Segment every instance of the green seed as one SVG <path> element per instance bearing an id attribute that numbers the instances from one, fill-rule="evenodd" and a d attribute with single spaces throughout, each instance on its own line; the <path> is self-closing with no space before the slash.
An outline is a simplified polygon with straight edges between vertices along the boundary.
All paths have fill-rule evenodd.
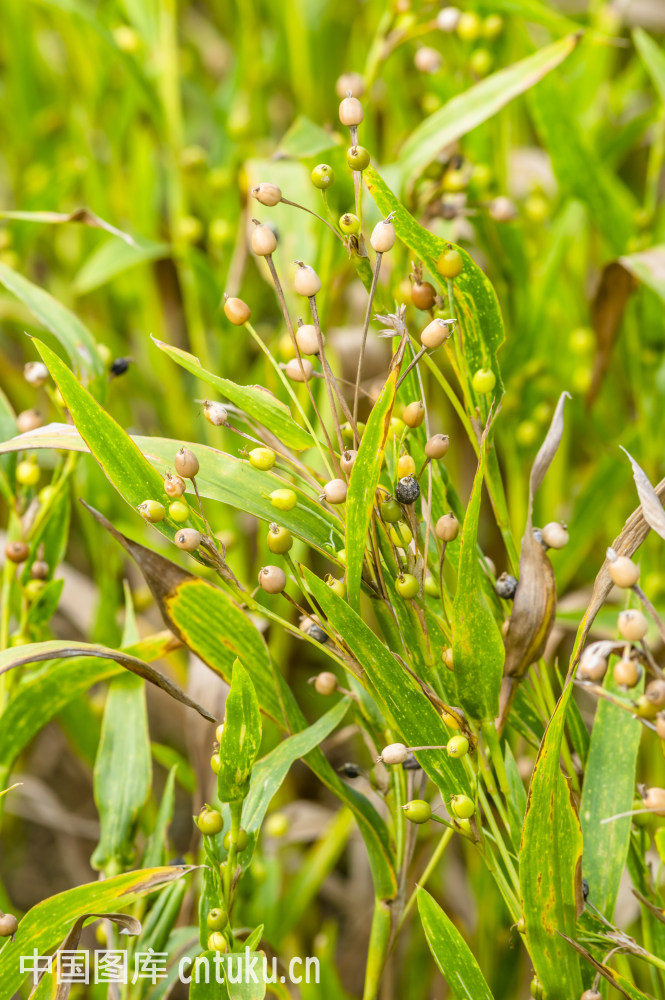
<path id="1" fill-rule="evenodd" d="M 189 519 L 190 510 L 187 504 L 181 501 L 177 501 L 169 505 L 169 517 L 173 520 L 180 524 L 185 522 Z"/>
<path id="2" fill-rule="evenodd" d="M 431 808 L 428 802 L 416 799 L 409 802 L 403 807 L 404 814 L 409 821 L 418 824 L 422 824 L 428 821 L 431 817 Z"/>
<path id="3" fill-rule="evenodd" d="M 293 490 L 287 489 L 276 489 L 270 495 L 271 503 L 278 509 L 284 511 L 288 511 L 294 508 L 297 503 L 297 495 Z"/>

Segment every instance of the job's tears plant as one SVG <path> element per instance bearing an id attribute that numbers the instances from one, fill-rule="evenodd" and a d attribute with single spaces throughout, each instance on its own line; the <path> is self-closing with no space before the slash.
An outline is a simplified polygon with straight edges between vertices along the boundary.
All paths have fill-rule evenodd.
<path id="1" fill-rule="evenodd" d="M 660 753 L 665 735 L 665 678 L 651 647 L 649 630 L 665 640 L 665 627 L 639 581 L 634 554 L 650 527 L 665 539 L 665 513 L 641 468 L 633 463 L 640 504 L 633 523 L 611 544 L 564 677 L 543 660 L 556 618 L 556 553 L 569 541 L 569 529 L 558 521 L 534 525 L 534 498 L 547 508 L 547 475 L 562 438 L 567 391 L 562 392 L 531 468 L 521 541 L 514 539 L 496 443 L 502 432 L 501 313 L 490 281 L 466 251 L 424 229 L 391 192 L 359 142 L 364 106 L 349 86 L 338 107 L 356 204 L 335 221 L 326 201 L 337 180 L 331 166 L 319 163 L 310 176 L 322 199 L 320 223 L 342 243 L 367 292 L 353 379 L 345 379 L 327 331 L 322 278 L 306 259 L 284 266 L 270 208 L 300 206 L 268 176 L 250 192 L 267 217 L 253 220 L 248 242 L 274 292 L 274 322 L 268 336 L 252 327 L 252 304 L 232 294 L 222 302 L 225 320 L 264 352 L 271 386 L 239 384 L 205 368 L 194 355 L 156 340 L 155 347 L 223 397 L 202 402 L 202 441 L 131 437 L 105 410 L 106 367 L 92 338 L 72 343 L 69 323 L 51 320 L 72 367 L 43 341 L 25 380 L 37 390 L 51 377 L 62 420 L 49 427 L 25 426 L 1 450 L 21 459 L 2 468 L 2 488 L 11 510 L 4 575 L 0 673 L 3 719 L 18 719 L 35 686 L 49 685 L 49 673 L 22 669 L 45 659 L 65 678 L 70 657 L 85 657 L 86 685 L 111 678 L 94 776 L 102 834 L 92 862 L 104 876 L 48 921 L 32 911 L 17 925 L 11 914 L 0 914 L 0 933 L 15 938 L 0 953 L 0 981 L 16 984 L 15 956 L 25 940 L 53 952 L 80 916 L 133 902 L 143 922 L 134 949 L 175 947 L 188 868 L 164 864 L 176 773 L 172 771 L 148 843 L 138 846 L 137 825 L 150 789 L 150 758 L 143 680 L 153 683 L 217 729 L 208 749 L 215 785 L 192 824 L 201 835 L 191 879 L 198 898 L 198 937 L 186 943 L 191 957 L 269 947 L 260 917 L 247 927 L 264 820 L 292 765 L 301 758 L 353 819 L 365 844 L 375 892 L 363 1000 L 375 1000 L 415 905 L 432 955 L 455 997 L 493 996 L 462 932 L 430 895 L 446 852 L 458 850 L 469 869 L 482 867 L 533 970 L 532 995 L 557 1000 L 595 996 L 606 980 L 630 998 L 648 996 L 635 982 L 650 978 L 654 993 L 663 996 L 663 905 L 650 857 L 652 820 L 665 815 L 665 789 L 640 782 L 637 764 L 639 742 Z M 89 451 L 135 517 L 162 536 L 151 549 L 135 541 L 85 501 L 86 511 L 140 567 L 168 630 L 139 641 L 129 599 L 122 648 L 48 639 L 47 624 L 60 594 L 54 571 L 62 556 L 62 527 L 76 451 Z M 230 685 L 223 721 L 149 664 L 180 643 Z M 309 722 L 266 642 L 264 628 L 306 641 L 325 668 L 312 678 L 315 703 Z M 266 561 L 255 578 L 236 577 L 218 523 L 220 501 L 263 522 L 256 541 Z M 363 735 L 365 758 L 337 774 L 320 745 L 344 724 Z M 644 919 L 640 942 L 613 924 L 616 894 L 628 866 Z M 593 619 L 607 599 L 612 583 L 628 593 L 610 638 L 587 641 Z M 390 346 L 381 386 L 369 386 L 364 374 L 367 344 L 379 336 Z M 467 497 L 445 462 L 464 446 L 473 452 L 477 471 Z M 416 315 L 407 315 L 406 299 L 387 305 L 380 279 L 388 263 L 405 280 Z M 504 541 L 503 566 L 493 566 L 479 546 L 491 521 Z M 444 392 L 458 417 L 455 431 L 438 430 L 432 398 Z M 578 687 L 599 700 L 591 739 L 572 694 Z M 31 452 L 39 448 L 66 451 L 49 483 Z M 527 748 L 538 751 L 527 797 L 516 755 Z M 481 20 L 469 11 L 454 23 L 463 42 L 476 38 Z M 215 433 L 238 437 L 236 453 L 215 446 Z M 272 728 L 274 747 L 262 755 L 263 726 Z M 135 902 L 163 884 L 158 903 Z M 132 759 L 121 752 L 126 733 L 132 733 Z M 652 841 L 665 862 L 662 829 Z M 291 357 L 278 344 L 286 330 Z M 28 719 L 23 740 L 40 725 Z M 18 284 L 28 302 L 35 291 Z"/>

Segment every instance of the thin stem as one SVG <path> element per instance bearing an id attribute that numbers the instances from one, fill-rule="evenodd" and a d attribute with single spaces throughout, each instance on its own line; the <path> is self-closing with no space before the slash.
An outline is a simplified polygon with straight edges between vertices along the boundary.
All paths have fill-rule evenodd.
<path id="1" fill-rule="evenodd" d="M 293 326 L 288 310 L 282 286 L 271 255 L 265 258 L 274 284 L 277 295 L 299 364 L 302 377 L 313 409 L 323 433 L 336 471 L 341 472 L 332 442 L 318 408 L 302 363 L 302 357 L 297 343 Z M 326 467 L 330 475 L 333 475 L 333 470 L 322 451 L 321 453 Z"/>
<path id="2" fill-rule="evenodd" d="M 438 865 L 447 847 L 455 832 L 454 828 L 450 826 L 444 832 L 424 871 L 418 881 L 418 888 L 425 886 L 433 872 Z M 396 931 L 399 931 L 414 905 L 417 897 L 417 888 L 411 895 L 405 906 Z"/>
<path id="3" fill-rule="evenodd" d="M 659 616 L 655 608 L 649 599 L 637 583 L 631 588 L 641 602 L 656 625 L 661 641 L 665 643 L 665 625 Z M 663 676 L 662 672 L 659 668 L 659 676 Z"/>
<path id="4" fill-rule="evenodd" d="M 343 236 L 337 231 L 331 223 L 314 211 L 298 203 L 289 200 L 289 199 L 282 197 L 281 203 L 297 208 L 306 212 L 315 217 L 326 225 L 342 243 L 345 243 Z"/>
<path id="5" fill-rule="evenodd" d="M 316 302 L 315 296 L 310 296 L 309 301 L 319 346 L 319 353 L 324 373 L 326 390 L 329 404 L 335 427 L 340 453 L 345 450 L 344 446 L 343 439 L 335 402 L 332 373 L 327 363 Z"/>
<path id="6" fill-rule="evenodd" d="M 414 357 L 398 380 L 396 387 L 396 392 L 410 372 L 417 364 L 420 359 L 427 353 L 427 347 L 422 347 Z M 413 345 L 411 343 L 412 348 L 413 350 Z"/>
<path id="7" fill-rule="evenodd" d="M 355 424 L 357 419 L 359 392 L 364 357 L 369 325 L 373 302 L 376 291 L 381 265 L 382 257 L 382 253 L 377 253 L 376 258 L 372 283 L 369 295 L 365 316 L 360 350 L 359 354 L 355 388 L 354 393 L 353 418 Z"/>

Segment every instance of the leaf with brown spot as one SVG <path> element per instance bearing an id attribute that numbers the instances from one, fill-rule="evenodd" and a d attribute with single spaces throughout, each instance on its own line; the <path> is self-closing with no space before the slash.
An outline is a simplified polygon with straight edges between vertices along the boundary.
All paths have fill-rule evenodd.
<path id="1" fill-rule="evenodd" d="M 603 270 L 591 309 L 592 324 L 596 337 L 596 351 L 591 383 L 586 400 L 587 407 L 591 407 L 597 395 L 608 367 L 612 350 L 618 334 L 629 297 L 636 288 L 636 281 L 620 261 L 611 261 Z"/>

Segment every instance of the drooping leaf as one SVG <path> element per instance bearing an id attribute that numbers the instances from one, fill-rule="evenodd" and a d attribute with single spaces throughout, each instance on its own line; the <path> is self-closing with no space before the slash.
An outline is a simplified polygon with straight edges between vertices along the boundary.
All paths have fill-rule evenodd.
<path id="1" fill-rule="evenodd" d="M 52 211 L 26 211 L 6 210 L 0 211 L 0 219 L 31 222 L 45 224 L 79 223 L 94 228 L 101 229 L 114 236 L 131 246 L 136 246 L 135 240 L 130 234 L 126 233 L 103 220 L 88 208 L 82 207 L 68 213 L 63 213 Z"/>
<path id="2" fill-rule="evenodd" d="M 549 1000 L 566 1000 L 580 996 L 583 990 L 579 961 L 563 941 L 561 934 L 574 937 L 577 915 L 582 903 L 582 838 L 580 825 L 568 781 L 559 768 L 567 705 L 574 687 L 569 684 L 564 691 L 547 728 L 536 762 L 529 791 L 527 809 L 522 834 L 519 870 L 520 886 L 528 947 L 535 971 Z"/>
<path id="3" fill-rule="evenodd" d="M 210 722 L 218 721 L 207 710 L 194 701 L 167 677 L 148 664 L 126 653 L 100 645 L 71 641 L 49 640 L 49 641 L 16 647 L 0 652 L 0 674 L 23 665 L 47 660 L 86 656 L 114 660 L 122 666 L 158 687 L 175 699 L 188 707 L 192 708 Z"/>
<path id="4" fill-rule="evenodd" d="M 358 453 L 352 469 L 347 498 L 346 536 L 347 568 L 346 580 L 349 602 L 354 609 L 359 606 L 362 571 L 377 486 L 379 481 L 399 371 L 395 368 L 389 375 L 384 387 L 370 414 L 358 449 Z"/>
<path id="5" fill-rule="evenodd" d="M 390 726 L 394 728 L 402 742 L 409 746 L 441 746 L 448 742 L 449 736 L 440 713 L 430 699 L 425 695 L 412 676 L 394 657 L 382 642 L 348 604 L 305 567 L 304 574 L 313 595 L 336 631 L 341 635 L 363 670 L 369 690 Z M 470 794 L 469 782 L 461 762 L 437 751 L 426 750 L 416 755 L 423 768 L 444 794 L 463 792 Z"/>
<path id="6" fill-rule="evenodd" d="M 504 340 L 503 322 L 495 291 L 489 279 L 463 248 L 456 246 L 463 259 L 463 270 L 454 282 L 455 303 L 464 331 L 464 356 L 470 371 L 474 372 L 481 368 L 491 368 L 497 380 L 496 394 L 500 395 L 504 386 L 496 354 Z M 391 213 L 398 238 L 422 261 L 444 293 L 447 293 L 447 284 L 438 273 L 436 265 L 441 253 L 451 244 L 437 237 L 419 224 L 394 195 L 374 168 L 370 166 L 363 173 L 363 178 L 377 206 L 384 217 Z"/>
<path id="7" fill-rule="evenodd" d="M 97 349 L 96 343 L 90 332 L 77 317 L 48 293 L 3 263 L 0 263 L 0 283 L 25 304 L 41 323 L 56 336 L 67 352 L 73 365 L 89 380 L 101 377 L 104 373 L 104 366 Z"/>
<path id="8" fill-rule="evenodd" d="M 461 706 L 470 717 L 477 720 L 495 719 L 498 713 L 501 682 L 505 652 L 499 628 L 484 592 L 478 556 L 478 529 L 485 462 L 485 451 L 483 447 L 463 525 L 458 570 L 458 582 L 453 603 L 452 640 L 454 669 L 458 677 L 458 693 Z"/>
<path id="9" fill-rule="evenodd" d="M 8 941 L 0 952 L 0 981 L 7 996 L 13 996 L 28 976 L 29 972 L 21 972 L 18 955 L 32 956 L 35 950 L 40 954 L 51 954 L 69 931 L 73 922 L 84 914 L 110 912 L 131 904 L 138 898 L 156 891 L 191 872 L 191 866 L 144 869 L 124 874 L 102 881 L 97 881 L 79 886 L 48 898 L 31 908 L 21 921 L 13 943 Z"/>
<path id="10" fill-rule="evenodd" d="M 642 733 L 631 714 L 604 698 L 599 698 L 591 738 L 590 748 L 585 772 L 580 814 L 583 837 L 583 869 L 590 888 L 589 901 L 612 922 L 622 876 L 625 868 L 631 833 L 631 817 L 627 816 L 605 823 L 609 818 L 631 810 L 634 796 L 637 759 Z M 605 680 L 605 687 L 615 691 L 616 687 L 608 671 Z M 608 758 L 612 760 L 611 770 L 607 766 Z"/>
<path id="11" fill-rule="evenodd" d="M 189 573 L 157 553 L 123 535 L 98 512 L 84 503 L 86 507 L 134 559 L 142 572 L 166 623 L 186 646 L 229 683 L 233 664 L 237 657 L 247 664 L 263 710 L 283 725 L 283 711 L 266 645 L 257 629 L 242 610 L 227 593 L 205 580 Z"/>
<path id="12" fill-rule="evenodd" d="M 68 953 L 77 952 L 84 926 L 87 920 L 102 918 L 115 924 L 123 934 L 134 936 L 140 935 L 141 929 L 141 923 L 137 918 L 127 914 L 115 913 L 85 913 L 78 917 L 56 952 L 53 972 L 46 973 L 31 994 L 37 1000 L 46 1000 L 50 998 L 54 1000 L 68 1000 L 73 982 L 58 975 L 57 957 L 58 953 Z"/>
<path id="13" fill-rule="evenodd" d="M 621 262 L 611 261 L 603 269 L 598 287 L 592 305 L 592 322 L 596 338 L 596 351 L 592 379 L 587 395 L 587 405 L 591 405 L 596 397 L 609 364 L 612 350 L 619 332 L 625 311 L 631 294 L 635 288 L 635 280 Z"/>
<path id="14" fill-rule="evenodd" d="M 293 419 L 287 406 L 260 386 L 239 385 L 205 370 L 197 357 L 155 339 L 155 344 L 174 361 L 203 381 L 217 389 L 219 393 L 236 406 L 243 410 L 290 448 L 301 450 L 313 447 L 315 443 L 309 432 L 299 426 Z"/>
<path id="15" fill-rule="evenodd" d="M 54 661 L 47 670 L 27 679 L 23 679 L 12 699 L 6 705 L 3 714 L 3 724 L 0 728 L 0 788 L 4 784 L 15 760 L 28 743 L 47 722 L 58 714 L 65 706 L 95 685 L 120 674 L 124 668 L 114 660 L 94 659 L 84 657 L 71 660 Z M 147 638 L 134 646 L 121 651 L 146 663 L 159 659 L 181 644 L 170 632 Z"/>
<path id="16" fill-rule="evenodd" d="M 431 162 L 441 150 L 492 117 L 514 98 L 528 89 L 563 62 L 579 43 L 580 36 L 576 34 L 562 39 L 514 64 L 493 74 L 452 99 L 418 126 L 411 134 L 401 150 L 399 160 L 403 176 L 407 181 Z"/>
<path id="17" fill-rule="evenodd" d="M 473 954 L 462 936 L 445 912 L 425 889 L 417 888 L 418 908 L 429 948 L 454 997 L 458 1000 L 493 1000 L 493 996 Z"/>
<path id="18" fill-rule="evenodd" d="M 632 983 L 614 969 L 597 961 L 586 948 L 566 935 L 561 935 L 563 939 L 580 955 L 609 983 L 623 996 L 631 1000 L 653 1000 L 649 995 L 644 993 Z"/>
<path id="19" fill-rule="evenodd" d="M 221 802 L 234 802 L 245 798 L 249 790 L 252 768 L 260 749 L 262 728 L 257 697 L 251 678 L 237 658 L 233 664 L 230 690 L 226 701 L 224 725 L 220 746 L 220 768 L 218 774 L 218 794 Z"/>

